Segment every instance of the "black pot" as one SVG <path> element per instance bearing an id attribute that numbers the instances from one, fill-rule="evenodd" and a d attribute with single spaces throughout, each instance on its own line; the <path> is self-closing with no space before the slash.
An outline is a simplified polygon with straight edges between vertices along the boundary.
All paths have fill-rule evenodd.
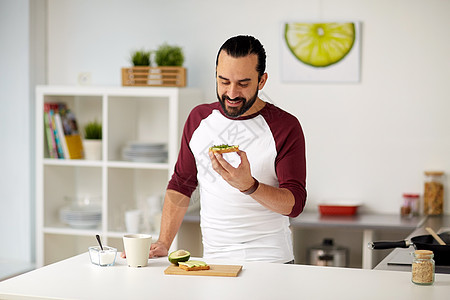
<path id="1" fill-rule="evenodd" d="M 380 249 L 404 248 L 408 248 L 412 245 L 417 250 L 431 250 L 434 254 L 434 258 L 436 265 L 450 266 L 450 232 L 445 232 L 437 235 L 448 245 L 441 245 L 434 239 L 432 235 L 424 235 L 418 236 L 411 238 L 411 241 L 407 240 L 398 241 L 392 242 L 386 241 L 382 241 L 369 243 L 368 247 L 375 250 Z"/>

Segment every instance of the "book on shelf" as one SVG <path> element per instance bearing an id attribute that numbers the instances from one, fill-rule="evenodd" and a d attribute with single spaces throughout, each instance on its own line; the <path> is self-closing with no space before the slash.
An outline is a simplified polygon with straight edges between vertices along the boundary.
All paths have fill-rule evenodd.
<path id="1" fill-rule="evenodd" d="M 62 122 L 64 130 L 65 140 L 67 147 L 68 152 L 71 159 L 79 159 L 83 158 L 83 146 L 81 136 L 79 132 L 77 121 L 74 113 L 70 109 L 66 109 L 62 114 Z"/>
<path id="2" fill-rule="evenodd" d="M 63 150 L 59 134 L 57 128 L 56 123 L 55 112 L 57 112 L 59 108 L 57 103 L 49 103 L 50 108 L 49 113 L 50 118 L 51 122 L 51 126 L 53 131 L 53 135 L 55 142 L 58 158 L 62 159 L 64 156 Z"/>
<path id="3" fill-rule="evenodd" d="M 53 102 L 44 104 L 44 118 L 47 110 L 48 112 L 48 123 L 49 133 L 48 137 L 52 136 L 52 140 L 47 139 L 47 142 L 49 150 L 49 157 L 54 158 L 79 159 L 83 158 L 83 146 L 80 134 L 79 134 L 77 122 L 74 113 L 70 111 L 65 103 L 59 102 L 58 103 Z M 47 133 L 47 123 L 45 123 L 46 131 Z"/>
<path id="4" fill-rule="evenodd" d="M 50 158 L 58 158 L 58 154 L 54 133 L 51 115 L 50 114 L 50 104 L 48 103 L 44 103 L 44 125 L 46 140 L 47 145 Z"/>
<path id="5" fill-rule="evenodd" d="M 58 135 L 59 141 L 60 141 L 63 154 L 63 157 L 61 158 L 70 158 L 69 152 L 68 150 L 67 143 L 65 139 L 64 131 L 62 123 L 61 116 L 59 112 L 55 112 L 54 117 L 56 126 L 56 130 Z"/>

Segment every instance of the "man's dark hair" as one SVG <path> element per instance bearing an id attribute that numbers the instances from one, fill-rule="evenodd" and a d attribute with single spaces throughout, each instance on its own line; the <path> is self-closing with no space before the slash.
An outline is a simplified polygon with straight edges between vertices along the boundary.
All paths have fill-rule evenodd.
<path id="1" fill-rule="evenodd" d="M 256 54 L 258 58 L 258 63 L 256 67 L 256 71 L 258 72 L 258 81 L 265 72 L 266 64 L 266 54 L 263 46 L 258 39 L 251 36 L 240 35 L 240 36 L 231 37 L 222 45 L 218 52 L 216 60 L 216 68 L 218 63 L 218 59 L 221 52 L 223 50 L 229 55 L 235 58 L 244 57 L 251 54 Z"/>

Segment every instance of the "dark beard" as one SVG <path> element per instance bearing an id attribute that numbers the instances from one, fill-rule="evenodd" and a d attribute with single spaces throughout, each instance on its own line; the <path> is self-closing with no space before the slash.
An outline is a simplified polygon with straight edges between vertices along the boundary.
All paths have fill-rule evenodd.
<path id="1" fill-rule="evenodd" d="M 233 118 L 236 118 L 242 115 L 250 109 L 255 102 L 257 98 L 258 94 L 258 89 L 257 89 L 253 97 L 252 97 L 248 100 L 242 97 L 239 97 L 232 99 L 225 95 L 222 95 L 222 97 L 220 97 L 216 90 L 217 97 L 221 105 L 226 116 Z M 240 109 L 238 108 L 231 108 L 227 109 L 225 103 L 226 100 L 239 100 L 243 101 L 243 104 Z"/>

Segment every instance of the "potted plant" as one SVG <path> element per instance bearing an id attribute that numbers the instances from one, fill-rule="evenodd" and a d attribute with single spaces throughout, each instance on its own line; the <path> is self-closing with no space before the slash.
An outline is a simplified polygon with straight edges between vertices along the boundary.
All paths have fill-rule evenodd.
<path id="1" fill-rule="evenodd" d="M 149 66 L 151 65 L 151 61 L 150 59 L 151 51 L 139 50 L 131 53 L 131 61 L 134 67 L 135 66 Z"/>
<path id="2" fill-rule="evenodd" d="M 84 127 L 84 141 L 83 139 L 84 155 L 85 159 L 90 160 L 102 160 L 102 124 L 96 120 L 87 123 Z"/>
<path id="3" fill-rule="evenodd" d="M 157 71 L 160 75 L 160 86 L 179 86 L 181 87 L 186 85 L 186 69 L 182 66 L 184 62 L 184 55 L 183 51 L 181 47 L 174 45 L 170 45 L 166 43 L 160 45 L 155 52 L 154 60 L 158 67 Z"/>
<path id="4" fill-rule="evenodd" d="M 178 46 L 173 46 L 166 43 L 165 43 L 158 47 L 158 48 L 155 52 L 155 63 L 159 66 L 175 66 L 180 67 L 183 65 L 184 61 L 184 56 L 182 48 Z"/>
<path id="5" fill-rule="evenodd" d="M 132 68 L 122 68 L 122 75 L 123 85 L 137 85 L 144 86 L 148 84 L 148 78 L 151 62 L 151 52 L 143 49 L 142 50 L 138 50 L 131 52 L 130 61 L 133 66 Z"/>
<path id="6" fill-rule="evenodd" d="M 186 69 L 182 66 L 184 62 L 184 56 L 182 48 L 178 46 L 171 45 L 164 43 L 158 47 L 156 51 L 154 51 L 154 61 L 158 67 L 151 67 L 151 59 L 150 59 L 152 52 L 143 50 L 133 52 L 131 56 L 131 61 L 134 67 L 128 68 L 122 68 L 122 86 L 173 86 L 182 87 L 186 86 Z"/>

